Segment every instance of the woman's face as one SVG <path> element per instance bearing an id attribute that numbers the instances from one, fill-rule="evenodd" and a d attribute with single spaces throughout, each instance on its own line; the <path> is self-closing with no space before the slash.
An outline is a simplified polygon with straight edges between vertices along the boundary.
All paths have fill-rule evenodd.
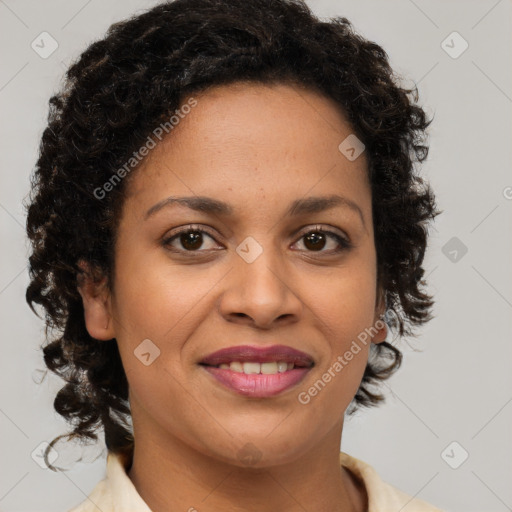
<path id="1" fill-rule="evenodd" d="M 322 439 L 342 433 L 343 415 L 360 384 L 367 360 L 369 340 L 349 359 L 344 356 L 362 332 L 374 325 L 382 310 L 376 308 L 376 257 L 372 222 L 371 193 L 364 154 L 348 159 L 338 147 L 353 131 L 330 99 L 294 87 L 237 84 L 215 88 L 194 97 L 197 102 L 163 141 L 157 145 L 130 178 L 116 242 L 114 288 L 107 305 L 112 320 L 104 338 L 116 337 L 128 381 L 135 435 L 152 436 L 161 444 L 179 441 L 200 452 L 240 466 L 252 457 L 252 465 L 271 465 L 291 461 L 315 447 Z M 307 354 L 315 364 L 309 369 L 290 370 L 286 377 L 255 375 L 245 377 L 234 369 L 210 369 L 199 363 L 218 350 L 241 345 L 260 347 L 283 345 Z M 204 198 L 227 205 L 207 211 L 168 201 L 170 197 Z M 295 202 L 337 196 L 342 199 L 328 208 L 290 209 Z M 236 388 L 228 386 L 213 376 L 221 372 Z M 180 237 L 177 230 L 189 227 L 193 232 Z M 281 392 L 277 381 L 292 383 Z M 271 362 L 264 371 L 276 371 Z M 343 359 L 342 370 L 334 363 Z"/>

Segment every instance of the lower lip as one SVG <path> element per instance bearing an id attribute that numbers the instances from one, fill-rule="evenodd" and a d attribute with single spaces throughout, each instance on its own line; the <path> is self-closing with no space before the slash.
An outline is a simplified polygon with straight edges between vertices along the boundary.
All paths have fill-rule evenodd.
<path id="1" fill-rule="evenodd" d="M 282 373 L 272 374 L 246 374 L 242 372 L 236 372 L 229 369 L 221 369 L 217 367 L 203 365 L 203 368 L 220 382 L 228 388 L 242 395 L 261 398 L 274 396 L 292 387 L 300 382 L 310 370 L 312 368 L 295 368 Z"/>

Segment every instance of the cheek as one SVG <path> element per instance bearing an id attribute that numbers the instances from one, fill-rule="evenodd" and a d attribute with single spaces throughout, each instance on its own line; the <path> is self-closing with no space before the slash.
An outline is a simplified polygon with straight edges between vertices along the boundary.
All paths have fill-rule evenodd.
<path id="1" fill-rule="evenodd" d="M 146 258 L 134 251 L 119 258 L 116 264 L 116 281 L 114 306 L 117 340 L 123 366 L 128 380 L 132 405 L 138 409 L 143 408 L 160 423 L 170 428 L 179 424 L 178 419 L 190 416 L 189 420 L 193 421 L 193 410 L 190 406 L 190 388 L 185 389 L 183 384 L 189 377 L 182 363 L 182 353 L 183 347 L 209 306 L 204 296 L 214 283 L 207 270 L 199 277 L 197 268 L 173 265 L 158 258 Z M 168 414 L 173 410 L 185 411 L 178 415 Z"/>
<path id="2" fill-rule="evenodd" d="M 177 327 L 179 323 L 195 306 L 199 305 L 207 290 L 213 285 L 214 277 L 208 271 L 200 272 L 195 265 L 180 265 L 172 264 L 163 251 L 147 251 L 148 255 L 133 250 L 120 257 L 116 263 L 116 296 L 115 307 L 119 320 L 126 322 L 127 332 L 148 337 L 153 336 L 157 339 L 161 339 L 166 333 L 170 334 Z"/>
<path id="3" fill-rule="evenodd" d="M 309 383 L 309 387 L 303 387 L 299 390 L 298 401 L 306 407 L 311 408 L 309 412 L 315 415 L 322 416 L 327 424 L 336 422 L 342 416 L 357 392 L 366 368 L 371 340 L 368 334 L 372 325 L 372 312 L 367 303 L 360 304 L 352 302 L 346 307 L 346 297 L 338 300 L 337 307 L 332 303 L 326 304 L 326 312 L 321 319 L 326 340 L 324 355 L 318 367 L 315 380 Z"/>
<path id="4" fill-rule="evenodd" d="M 333 341 L 339 351 L 343 351 L 347 341 L 355 338 L 374 323 L 376 296 L 376 276 L 372 259 L 370 258 L 357 265 L 353 265 L 349 268 L 340 270 L 323 280 L 323 286 L 314 285 L 315 292 L 311 294 L 309 299 L 314 306 L 314 310 L 323 322 L 327 331 L 325 336 Z"/>
<path id="5" fill-rule="evenodd" d="M 328 343 L 328 353 L 322 363 L 319 387 L 325 386 L 331 388 L 320 401 L 334 399 L 347 406 L 358 389 L 367 363 L 375 312 L 376 290 L 375 274 L 370 261 L 347 272 L 340 272 L 324 283 L 323 293 L 316 292 L 311 298 L 311 304 L 315 304 L 314 312 L 318 322 L 318 328 L 322 330 Z"/>
<path id="6" fill-rule="evenodd" d="M 156 354 L 154 366 L 164 371 L 170 368 L 179 368 L 182 363 L 181 359 L 183 347 L 199 324 L 211 313 L 212 304 L 208 293 L 222 277 L 223 273 L 214 267 L 199 269 L 197 265 L 171 265 L 165 254 L 148 257 L 136 251 L 127 252 L 116 261 L 116 277 L 115 298 L 113 302 L 114 321 L 116 325 L 116 336 L 124 367 L 127 372 L 132 369 L 137 373 L 140 368 L 140 362 L 135 356 L 149 352 L 151 357 Z"/>

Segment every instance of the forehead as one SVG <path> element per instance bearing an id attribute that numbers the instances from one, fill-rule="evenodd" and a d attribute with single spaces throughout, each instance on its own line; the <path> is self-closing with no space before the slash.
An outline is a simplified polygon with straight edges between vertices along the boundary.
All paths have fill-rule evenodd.
<path id="1" fill-rule="evenodd" d="M 316 92 L 290 85 L 238 84 L 217 87 L 193 96 L 195 103 L 161 142 L 157 143 L 130 181 L 129 195 L 137 196 L 140 201 L 157 203 L 168 195 L 209 196 L 231 192 L 239 198 L 239 204 L 243 206 L 245 197 L 279 201 L 287 196 L 302 197 L 310 190 L 316 195 L 346 192 L 344 196 L 353 194 L 359 189 L 368 188 L 365 154 L 351 162 L 339 150 L 340 143 L 353 133 L 351 127 L 334 101 Z"/>

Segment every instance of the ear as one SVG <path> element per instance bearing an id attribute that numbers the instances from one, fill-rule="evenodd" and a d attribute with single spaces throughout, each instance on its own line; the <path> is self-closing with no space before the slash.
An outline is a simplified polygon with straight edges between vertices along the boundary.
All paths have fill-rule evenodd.
<path id="1" fill-rule="evenodd" d="M 82 298 L 84 311 L 84 316 L 87 330 L 92 337 L 99 340 L 109 340 L 115 337 L 115 334 L 112 320 L 111 303 L 111 298 L 110 293 L 106 285 L 107 281 L 107 277 L 100 277 L 96 271 L 95 273 L 87 262 L 80 260 L 78 266 L 84 271 L 77 275 L 77 288 Z"/>
<path id="2" fill-rule="evenodd" d="M 385 294 L 383 290 L 379 287 L 378 294 L 376 304 L 375 313 L 372 331 L 376 333 L 372 337 L 372 342 L 377 344 L 385 341 L 387 337 L 388 329 L 383 317 L 386 311 L 386 305 Z"/>

